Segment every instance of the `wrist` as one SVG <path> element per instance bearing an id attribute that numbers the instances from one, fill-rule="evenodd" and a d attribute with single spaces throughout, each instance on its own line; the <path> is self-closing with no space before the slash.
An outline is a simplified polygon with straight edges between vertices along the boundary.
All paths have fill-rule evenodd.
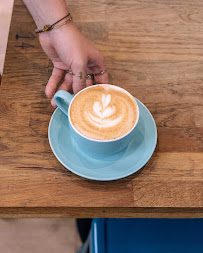
<path id="1" fill-rule="evenodd" d="M 69 13 L 68 9 L 64 0 L 54 0 L 42 0 L 44 1 L 38 0 L 34 0 L 36 1 L 30 0 L 23 0 L 30 12 L 33 17 L 34 20 L 38 29 L 42 29 L 45 25 L 51 25 L 59 20 Z"/>
<path id="2" fill-rule="evenodd" d="M 45 33 L 51 38 L 53 38 L 57 40 L 57 38 L 59 39 L 62 35 L 62 37 L 64 36 L 68 36 L 72 33 L 76 33 L 74 32 L 79 31 L 75 24 L 74 24 L 73 21 L 69 22 L 56 29 L 51 30 L 43 33 L 41 34 L 45 34 Z"/>
<path id="3" fill-rule="evenodd" d="M 59 46 L 64 44 L 64 40 L 68 38 L 68 40 L 72 40 L 72 34 L 76 34 L 78 30 L 74 23 L 72 22 L 70 22 L 66 24 L 57 29 L 54 29 L 50 31 L 39 33 L 39 40 L 48 40 L 52 42 L 52 44 L 56 46 L 57 45 Z"/>
<path id="4" fill-rule="evenodd" d="M 70 15 L 70 13 L 66 13 L 66 14 L 62 16 L 63 15 L 58 15 L 59 18 L 57 18 L 57 15 L 56 15 L 50 19 L 47 20 L 55 20 L 53 21 L 42 21 L 42 19 L 38 22 L 37 23 L 37 29 L 34 31 L 38 33 L 41 32 L 50 31 L 50 30 L 58 28 L 63 25 L 69 22 L 71 22 L 72 18 Z"/>
<path id="5" fill-rule="evenodd" d="M 35 29 L 36 34 L 37 33 L 40 33 L 50 31 L 54 29 L 57 29 L 66 24 L 72 21 L 72 18 L 70 13 L 67 14 L 67 15 L 51 25 L 46 25 L 41 29 Z"/>

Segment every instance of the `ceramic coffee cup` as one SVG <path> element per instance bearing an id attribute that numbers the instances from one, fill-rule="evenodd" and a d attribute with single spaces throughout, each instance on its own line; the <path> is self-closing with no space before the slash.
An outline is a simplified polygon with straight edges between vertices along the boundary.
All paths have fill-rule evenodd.
<path id="1" fill-rule="evenodd" d="M 136 128 L 139 118 L 139 108 L 136 102 L 137 110 L 137 116 L 136 121 L 131 129 L 127 133 L 122 136 L 118 138 L 106 140 L 99 140 L 87 137 L 83 134 L 78 131 L 71 121 L 70 112 L 71 105 L 76 97 L 82 92 L 89 89 L 93 88 L 96 86 L 103 86 L 107 85 L 110 86 L 109 84 L 100 84 L 98 85 L 90 86 L 82 90 L 75 95 L 75 96 L 63 90 L 57 91 L 54 97 L 54 98 L 57 105 L 60 109 L 67 117 L 67 124 L 69 123 L 70 128 L 72 136 L 80 148 L 86 153 L 90 155 L 93 154 L 97 154 L 108 155 L 116 153 L 122 150 L 127 147 L 133 138 L 135 134 Z M 110 85 L 113 86 L 115 90 L 116 89 L 117 89 L 124 92 L 129 94 L 128 95 L 132 97 L 130 93 L 123 89 L 117 86 L 113 85 Z"/>

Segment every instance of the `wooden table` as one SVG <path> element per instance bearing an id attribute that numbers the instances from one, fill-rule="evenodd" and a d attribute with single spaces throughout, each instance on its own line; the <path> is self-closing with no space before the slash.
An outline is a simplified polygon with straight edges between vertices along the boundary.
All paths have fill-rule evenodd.
<path id="1" fill-rule="evenodd" d="M 69 1 L 69 8 L 75 21 L 82 31 L 104 54 L 112 83 L 125 88 L 145 104 L 153 114 L 158 128 L 158 142 L 155 152 L 150 160 L 142 170 L 124 179 L 110 182 L 97 182 L 84 179 L 75 175 L 63 167 L 54 156 L 48 143 L 47 130 L 50 118 L 54 110 L 50 105 L 50 101 L 44 94 L 45 86 L 53 66 L 40 47 L 37 36 L 34 32 L 35 25 L 26 8 L 20 0 L 15 0 L 6 58 L 4 73 L 2 80 L 0 96 L 0 217 L 203 217 L 203 81 L 203 16 L 202 12 L 203 1 L 175 0 L 116 1 L 112 0 L 77 0 Z"/>

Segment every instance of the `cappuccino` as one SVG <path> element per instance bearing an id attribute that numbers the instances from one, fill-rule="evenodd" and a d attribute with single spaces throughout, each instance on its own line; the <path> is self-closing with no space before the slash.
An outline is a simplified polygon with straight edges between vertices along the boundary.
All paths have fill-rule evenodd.
<path id="1" fill-rule="evenodd" d="M 70 119 L 73 125 L 79 133 L 89 138 L 97 140 L 112 140 L 121 137 L 129 132 L 134 126 L 137 121 L 138 115 L 138 111 L 137 104 L 132 96 L 128 92 L 123 89 L 116 86 L 104 84 L 99 85 L 91 86 L 79 92 L 76 96 L 72 102 L 70 106 Z"/>

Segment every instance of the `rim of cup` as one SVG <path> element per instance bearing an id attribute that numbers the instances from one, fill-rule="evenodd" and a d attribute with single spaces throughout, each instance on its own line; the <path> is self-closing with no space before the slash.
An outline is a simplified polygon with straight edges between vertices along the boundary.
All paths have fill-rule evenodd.
<path id="1" fill-rule="evenodd" d="M 106 143 L 119 140 L 130 134 L 133 131 L 137 124 L 139 119 L 139 108 L 137 102 L 134 98 L 129 92 L 122 88 L 118 86 L 110 84 L 97 84 L 95 85 L 89 86 L 81 90 L 74 96 L 69 105 L 68 110 L 68 115 L 69 121 L 72 127 L 76 133 L 77 133 L 84 138 L 95 142 L 99 142 L 101 143 L 106 142 Z M 113 87 L 118 90 L 122 90 L 121 91 L 126 93 L 135 100 L 135 101 L 137 108 L 137 118 L 135 123 L 131 129 L 128 132 L 121 136 L 117 138 L 113 139 L 105 140 L 101 140 L 90 138 L 84 135 L 78 131 L 71 121 L 70 112 L 70 110 L 72 103 L 77 96 L 78 95 L 85 90 L 92 88 L 94 88 L 96 86 L 105 86 L 107 85 L 111 87 L 111 88 Z"/>

